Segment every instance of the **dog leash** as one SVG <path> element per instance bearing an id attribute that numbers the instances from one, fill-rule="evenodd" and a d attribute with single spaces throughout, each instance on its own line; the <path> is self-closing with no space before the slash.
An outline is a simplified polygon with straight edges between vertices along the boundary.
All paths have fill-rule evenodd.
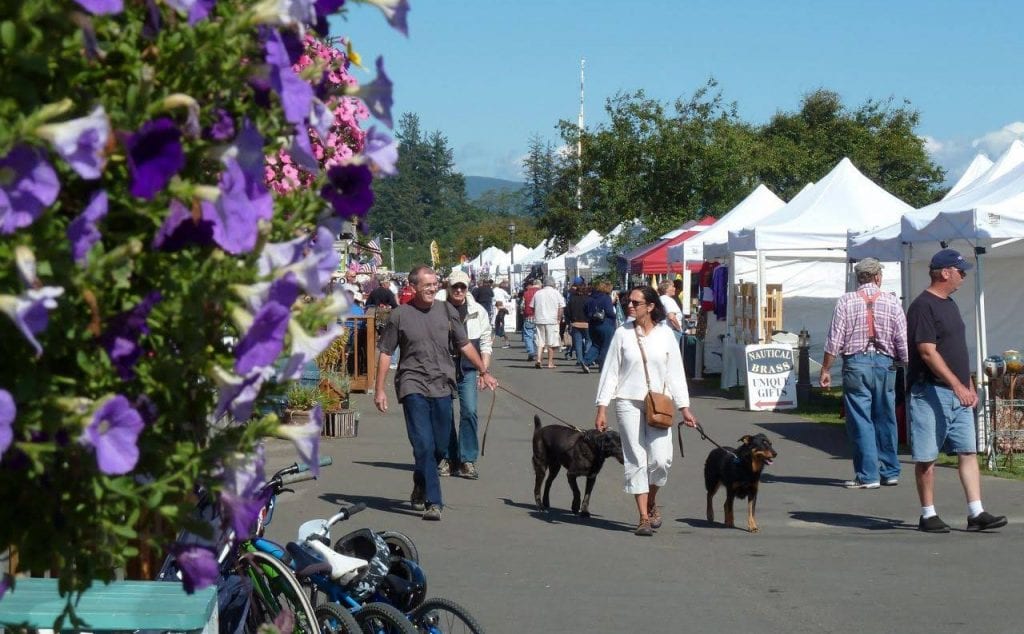
<path id="1" fill-rule="evenodd" d="M 498 385 L 498 389 L 502 390 L 554 419 L 578 432 L 582 432 L 583 430 L 546 410 L 538 405 L 508 389 L 508 388 L 502 385 Z M 496 400 L 496 394 L 497 390 L 492 391 L 492 399 L 481 442 L 481 456 L 485 455 L 486 440 Z"/>
<path id="2" fill-rule="evenodd" d="M 734 451 L 728 448 L 724 447 L 719 444 L 708 435 L 705 431 L 700 423 L 697 423 L 695 428 L 698 432 L 703 440 L 707 440 L 715 446 L 733 456 L 734 460 L 737 457 Z"/>

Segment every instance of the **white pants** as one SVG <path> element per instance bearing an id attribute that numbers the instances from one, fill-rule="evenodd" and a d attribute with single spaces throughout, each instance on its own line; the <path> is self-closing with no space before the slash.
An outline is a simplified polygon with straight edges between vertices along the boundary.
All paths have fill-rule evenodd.
<path id="1" fill-rule="evenodd" d="M 661 429 L 652 427 L 646 423 L 644 401 L 616 399 L 614 403 L 623 450 L 625 483 L 624 488 L 625 492 L 631 494 L 648 493 L 651 485 L 661 487 L 665 485 L 673 458 L 672 435 L 672 428 Z"/>

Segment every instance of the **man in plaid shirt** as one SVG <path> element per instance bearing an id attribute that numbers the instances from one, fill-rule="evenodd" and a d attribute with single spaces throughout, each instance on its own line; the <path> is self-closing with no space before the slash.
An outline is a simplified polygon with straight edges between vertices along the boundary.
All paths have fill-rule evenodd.
<path id="1" fill-rule="evenodd" d="M 844 294 L 837 303 L 827 337 L 820 379 L 821 387 L 828 388 L 831 384 L 830 370 L 834 360 L 841 356 L 843 360 L 843 384 L 847 431 L 853 450 L 855 478 L 844 484 L 849 489 L 877 489 L 880 485 L 896 486 L 900 473 L 900 465 L 897 454 L 897 432 L 895 406 L 896 363 L 908 363 L 907 325 L 900 301 L 894 295 L 881 292 L 882 264 L 875 258 L 864 258 L 854 268 L 859 286 L 857 291 Z"/>

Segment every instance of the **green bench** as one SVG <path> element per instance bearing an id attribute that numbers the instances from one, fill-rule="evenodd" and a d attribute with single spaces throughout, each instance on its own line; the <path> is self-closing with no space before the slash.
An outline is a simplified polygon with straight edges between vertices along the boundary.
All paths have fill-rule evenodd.
<path id="1" fill-rule="evenodd" d="M 83 594 L 76 607 L 76 615 L 88 625 L 76 629 L 95 632 L 110 632 L 148 630 L 218 634 L 217 596 L 215 587 L 209 587 L 190 595 L 186 594 L 180 583 L 151 581 L 116 581 L 107 585 L 97 582 Z M 18 578 L 14 589 L 0 599 L 0 624 L 12 626 L 25 625 L 34 629 L 49 629 L 64 609 L 67 600 L 59 595 L 56 578 Z M 73 629 L 67 620 L 63 626 L 66 631 Z"/>

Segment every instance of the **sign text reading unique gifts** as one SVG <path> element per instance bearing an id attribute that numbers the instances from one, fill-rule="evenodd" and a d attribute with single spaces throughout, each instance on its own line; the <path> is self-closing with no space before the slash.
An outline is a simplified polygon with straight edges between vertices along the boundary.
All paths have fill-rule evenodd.
<path id="1" fill-rule="evenodd" d="M 749 411 L 792 409 L 797 406 L 796 389 L 796 375 L 793 350 L 789 345 L 748 345 L 745 349 L 745 355 L 747 375 L 747 406 Z"/>

